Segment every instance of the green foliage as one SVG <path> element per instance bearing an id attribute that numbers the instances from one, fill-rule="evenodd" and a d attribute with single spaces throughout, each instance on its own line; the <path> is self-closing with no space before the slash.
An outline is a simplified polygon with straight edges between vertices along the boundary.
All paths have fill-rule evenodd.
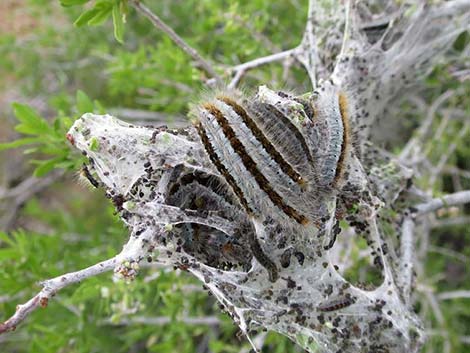
<path id="1" fill-rule="evenodd" d="M 30 107 L 17 103 L 13 104 L 14 113 L 19 122 L 14 129 L 23 134 L 31 137 L 20 138 L 13 142 L 0 144 L 0 151 L 21 146 L 33 145 L 24 152 L 29 154 L 34 153 L 51 156 L 51 158 L 44 160 L 30 160 L 36 166 L 33 174 L 39 177 L 46 174 L 56 167 L 67 168 L 72 168 L 77 164 L 69 156 L 69 150 L 64 148 L 63 140 L 66 132 L 71 125 L 71 120 L 66 117 L 57 118 L 52 125 L 40 116 Z"/>
<path id="2" fill-rule="evenodd" d="M 0 32 L 0 78 L 0 91 L 15 86 L 24 97 L 38 97 L 48 104 L 48 111 L 39 113 L 24 103 L 14 103 L 13 112 L 18 122 L 15 128 L 20 137 L 0 144 L 2 157 L 13 148 L 21 148 L 35 167 L 34 174 L 41 177 L 57 167 L 68 171 L 67 178 L 58 182 L 45 194 L 29 200 L 20 211 L 18 224 L 23 227 L 8 233 L 0 233 L 0 298 L 7 295 L 10 299 L 0 299 L 0 321 L 14 312 L 16 304 L 24 302 L 38 291 L 37 281 L 88 266 L 119 252 L 128 235 L 126 229 L 113 213 L 114 209 L 102 193 L 79 188 L 70 176 L 84 161 L 66 141 L 65 134 L 75 118 L 86 112 L 104 113 L 109 108 L 121 107 L 151 110 L 172 114 L 185 114 L 188 103 L 200 94 L 206 75 L 172 41 L 129 7 L 127 0 L 29 0 L 23 10 L 23 17 L 35 19 L 35 27 L 27 34 L 11 32 Z M 245 338 L 236 339 L 237 329 L 230 319 L 219 311 L 214 300 L 199 290 L 202 285 L 186 274 L 157 268 L 144 268 L 133 283 L 113 282 L 108 273 L 63 290 L 49 303 L 49 307 L 36 312 L 1 344 L 1 352 L 74 352 L 182 352 L 193 353 L 207 339 L 211 352 L 238 352 L 242 346 L 248 348 Z M 294 47 L 300 40 L 306 17 L 306 2 L 289 2 L 265 0 L 246 0 L 229 3 L 206 0 L 170 1 L 146 1 L 149 7 L 204 56 L 216 62 L 218 73 L 228 80 L 225 68 L 280 50 Z M 274 64 L 251 71 L 243 83 L 248 90 L 258 84 L 266 84 L 275 89 L 296 89 L 301 93 L 307 83 L 303 69 L 295 68 L 288 82 L 282 80 L 282 65 Z M 442 64 L 431 73 L 426 82 L 430 101 L 445 90 L 466 87 L 454 103 L 458 107 L 469 95 L 468 87 L 450 77 L 448 67 Z M 445 324 L 456 334 L 470 335 L 468 323 L 470 315 L 468 302 L 444 302 Z M 470 254 L 463 245 L 470 242 L 468 229 L 451 228 L 432 235 L 437 245 Z M 436 163 L 462 126 L 462 121 L 452 121 L 439 141 L 429 146 L 430 159 Z M 351 280 L 375 284 L 381 281 L 370 265 L 372 260 L 366 257 L 346 274 Z M 434 254 L 426 266 L 426 275 L 432 278 L 460 264 L 442 254 Z M 287 338 L 269 332 L 263 352 L 285 353 L 298 351 Z M 470 147 L 461 141 L 450 159 L 461 168 L 469 171 Z M 221 322 L 217 327 L 183 324 L 182 317 L 216 316 Z M 124 324 L 135 316 L 168 317 L 173 321 L 164 325 Z M 432 284 L 441 291 L 470 286 L 468 276 L 453 284 L 450 275 Z M 358 260 L 366 242 L 361 237 L 350 254 Z M 461 51 L 470 38 L 464 33 L 454 44 L 454 50 Z M 418 124 L 420 117 L 415 115 L 410 118 L 410 130 Z M 433 337 L 430 346 L 443 344 L 441 338 Z M 461 181 L 464 187 L 470 188 L 470 179 Z M 444 179 L 443 189 L 451 190 Z M 456 353 L 460 343 L 455 339 Z"/>
<path id="3" fill-rule="evenodd" d="M 124 25 L 127 12 L 127 0 L 97 0 L 93 7 L 83 12 L 74 22 L 75 26 L 80 27 L 86 25 L 94 26 L 103 24 L 107 20 L 111 13 L 113 18 L 114 34 L 115 37 L 118 42 L 123 43 Z M 82 5 L 88 2 L 90 0 L 61 0 L 61 4 L 64 6 L 69 6 Z"/>
<path id="4" fill-rule="evenodd" d="M 51 124 L 30 107 L 19 103 L 13 103 L 13 111 L 19 123 L 15 126 L 15 130 L 20 133 L 28 137 L 19 138 L 14 141 L 0 144 L 0 151 L 19 147 L 30 146 L 23 153 L 35 156 L 47 156 L 47 159 L 39 159 L 31 158 L 30 162 L 36 166 L 32 174 L 37 177 L 42 177 L 54 169 L 59 168 L 69 170 L 75 170 L 83 163 L 84 159 L 79 157 L 76 152 L 70 148 L 65 137 L 74 120 L 68 116 L 57 116 Z M 92 102 L 88 96 L 83 92 L 78 90 L 76 96 L 76 109 L 79 115 L 89 112 L 98 112 L 103 113 L 103 109 L 98 101 Z"/>

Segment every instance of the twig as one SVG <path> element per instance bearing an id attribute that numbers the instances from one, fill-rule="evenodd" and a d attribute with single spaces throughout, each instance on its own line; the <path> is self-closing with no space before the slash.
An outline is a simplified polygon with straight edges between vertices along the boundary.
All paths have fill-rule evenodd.
<path id="1" fill-rule="evenodd" d="M 12 331 L 35 310 L 40 306 L 42 307 L 46 307 L 49 299 L 55 295 L 59 290 L 67 286 L 81 281 L 87 278 L 112 270 L 118 263 L 118 256 L 114 257 L 98 263 L 79 271 L 68 273 L 42 282 L 43 289 L 31 299 L 25 303 L 16 307 L 16 313 L 3 323 L 0 324 L 0 334 L 10 331 Z"/>
<path id="2" fill-rule="evenodd" d="M 470 299 L 470 290 L 457 290 L 455 291 L 443 292 L 438 294 L 437 296 L 438 300 L 442 300 L 461 299 Z"/>
<path id="3" fill-rule="evenodd" d="M 434 101 L 428 110 L 425 120 L 421 124 L 417 131 L 415 136 L 410 140 L 404 148 L 399 157 L 399 161 L 404 161 L 410 157 L 410 153 L 417 147 L 419 146 L 420 141 L 428 132 L 431 127 L 433 122 L 436 115 L 437 110 L 441 104 L 454 95 L 454 91 L 449 90 L 445 92 Z"/>
<path id="4" fill-rule="evenodd" d="M 257 30 L 255 26 L 253 21 L 250 21 L 251 17 L 246 19 L 239 15 L 234 13 L 228 13 L 224 15 L 226 19 L 235 21 L 241 27 L 249 31 L 253 38 L 259 42 L 261 42 L 263 45 L 265 47 L 272 52 L 278 52 L 282 49 L 276 45 L 263 33 Z"/>
<path id="5" fill-rule="evenodd" d="M 64 170 L 57 170 L 42 178 L 30 177 L 17 186 L 9 190 L 4 190 L 0 198 L 0 199 L 8 199 L 8 206 L 4 215 L 0 220 L 0 226 L 8 230 L 14 223 L 16 214 L 21 206 L 34 195 L 45 189 L 59 179 L 64 174 Z"/>
<path id="6" fill-rule="evenodd" d="M 210 63 L 203 58 L 200 54 L 185 41 L 170 27 L 165 23 L 155 14 L 138 0 L 131 0 L 130 3 L 137 11 L 149 19 L 155 27 L 161 30 L 167 34 L 175 44 L 183 50 L 187 54 L 194 59 L 207 74 L 211 77 L 215 79 L 220 82 L 221 80 L 220 76 L 216 72 Z"/>
<path id="7" fill-rule="evenodd" d="M 462 216 L 460 217 L 456 217 L 440 219 L 434 220 L 432 225 L 434 228 L 441 227 L 452 226 L 459 225 L 463 225 L 465 224 L 470 225 L 470 216 Z"/>
<path id="8" fill-rule="evenodd" d="M 402 226 L 401 241 L 400 245 L 401 253 L 401 277 L 403 284 L 402 291 L 403 289 L 403 296 L 408 303 L 410 299 L 412 281 L 413 265 L 414 243 L 414 234 L 415 222 L 410 218 L 408 217 L 404 219 Z"/>
<path id="9" fill-rule="evenodd" d="M 165 325 L 172 323 L 178 322 L 183 323 L 187 325 L 200 325 L 215 326 L 220 325 L 220 319 L 214 316 L 196 317 L 191 317 L 173 318 L 164 316 L 162 317 L 153 317 L 135 316 L 123 319 L 116 323 L 110 321 L 106 321 L 106 324 L 119 325 L 127 325 L 140 324 L 160 326 Z"/>
<path id="10" fill-rule="evenodd" d="M 350 32 L 349 34 L 350 28 L 350 16 L 351 4 L 351 0 L 347 0 L 346 8 L 345 13 L 345 25 L 342 43 L 340 54 L 337 56 L 340 58 L 343 56 L 346 49 L 347 42 L 349 38 Z"/>
<path id="11" fill-rule="evenodd" d="M 32 176 L 26 179 L 18 185 L 13 188 L 6 190 L 0 195 L 0 199 L 5 198 L 17 198 L 22 201 L 29 199 L 33 194 L 54 182 L 64 174 L 64 171 L 59 170 L 54 172 L 43 178 L 38 178 Z"/>
<path id="12" fill-rule="evenodd" d="M 446 323 L 444 316 L 437 300 L 433 292 L 427 289 L 424 293 L 431 307 L 437 322 L 442 330 L 442 336 L 444 340 L 444 353 L 451 353 L 451 344 L 449 338 L 448 330 L 445 329 Z"/>
<path id="13" fill-rule="evenodd" d="M 308 74 L 313 88 L 317 87 L 316 86 L 316 80 L 315 65 L 317 61 L 317 46 L 315 33 L 314 26 L 314 7 L 315 0 L 309 0 L 308 7 L 308 14 L 306 26 L 301 44 L 297 49 L 296 58 L 299 62 L 301 62 Z"/>
<path id="14" fill-rule="evenodd" d="M 449 249 L 437 246 L 430 245 L 427 250 L 429 251 L 427 252 L 432 252 L 436 253 L 453 258 L 460 261 L 464 263 L 466 263 L 470 262 L 470 258 L 463 254 L 459 252 Z"/>
<path id="15" fill-rule="evenodd" d="M 459 339 L 461 343 L 465 344 L 470 345 L 470 336 L 460 336 Z"/>
<path id="16" fill-rule="evenodd" d="M 235 88 L 243 76 L 248 70 L 270 63 L 274 62 L 281 61 L 295 54 L 296 48 L 290 49 L 285 51 L 273 54 L 263 57 L 252 60 L 236 66 L 235 66 L 229 70 L 235 74 L 228 86 L 230 88 Z"/>
<path id="17" fill-rule="evenodd" d="M 428 202 L 424 203 L 414 206 L 417 215 L 422 215 L 431 212 L 433 212 L 443 207 L 446 207 L 470 203 L 470 189 L 465 191 L 457 192 L 458 193 L 449 194 L 439 198 L 435 198 Z"/>
<path id="18" fill-rule="evenodd" d="M 168 124 L 174 127 L 181 127 L 189 125 L 188 119 L 184 116 L 180 115 L 174 115 L 176 116 L 146 110 L 123 108 L 115 107 L 117 108 L 111 108 L 108 110 L 109 114 L 110 114 L 128 121 L 145 121 L 158 124 Z"/>
<path id="19" fill-rule="evenodd" d="M 257 335 L 257 336 L 253 338 L 253 342 L 259 350 L 261 350 L 263 346 L 267 336 L 267 332 L 262 332 Z M 251 350 L 252 349 L 242 348 L 239 353 L 249 353 Z"/>
<path id="20" fill-rule="evenodd" d="M 446 153 L 442 154 L 437 166 L 432 169 L 432 173 L 429 179 L 429 185 L 433 185 L 435 182 L 438 176 L 444 168 L 446 163 L 449 158 L 454 152 L 457 147 L 457 143 L 465 137 L 468 132 L 470 128 L 470 121 L 466 121 L 463 127 L 458 134 L 453 140 L 453 141 L 449 146 Z"/>
<path id="21" fill-rule="evenodd" d="M 460 169 L 460 168 L 453 166 L 447 165 L 449 166 L 445 166 L 442 170 L 442 172 L 459 176 L 459 177 L 468 178 L 470 179 L 470 171 Z"/>

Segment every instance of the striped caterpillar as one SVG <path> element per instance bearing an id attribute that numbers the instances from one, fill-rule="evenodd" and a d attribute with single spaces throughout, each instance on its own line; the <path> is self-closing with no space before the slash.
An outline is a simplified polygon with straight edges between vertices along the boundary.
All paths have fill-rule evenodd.
<path id="1" fill-rule="evenodd" d="M 337 187 L 344 174 L 351 143 L 351 135 L 349 123 L 348 100 L 344 92 L 342 92 L 330 82 L 326 81 L 311 95 L 303 100 L 303 104 L 307 106 L 312 110 L 311 117 L 314 126 L 306 132 L 309 138 L 310 143 L 315 147 L 317 182 L 323 187 Z"/>
<path id="2" fill-rule="evenodd" d="M 272 93 L 268 100 L 259 95 L 250 100 L 244 99 L 240 95 L 220 94 L 199 105 L 194 113 L 196 117 L 195 126 L 209 159 L 220 175 L 230 188 L 242 207 L 254 224 L 260 225 L 267 215 L 300 228 L 317 226 L 326 213 L 321 201 L 321 192 L 328 188 L 335 188 L 343 175 L 347 159 L 349 140 L 349 128 L 346 96 L 332 84 L 327 82 L 317 91 L 307 97 L 295 98 L 285 94 Z M 255 257 L 266 268 L 270 268 L 271 278 L 275 266 L 269 258 L 260 251 L 261 245 L 252 240 L 252 250 Z M 299 105 L 304 122 L 292 117 L 292 113 Z"/>

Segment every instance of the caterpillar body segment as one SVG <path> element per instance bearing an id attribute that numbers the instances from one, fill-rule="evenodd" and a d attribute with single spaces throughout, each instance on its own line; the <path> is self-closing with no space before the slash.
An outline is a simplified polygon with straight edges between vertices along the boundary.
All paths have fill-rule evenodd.
<path id="1" fill-rule="evenodd" d="M 312 95 L 314 110 L 314 130 L 316 130 L 316 143 L 318 144 L 317 155 L 317 171 L 320 176 L 322 185 L 331 185 L 335 177 L 337 164 L 339 160 L 341 152 L 341 147 L 343 139 L 343 124 L 340 115 L 338 97 L 333 86 L 325 85 Z"/>
<path id="2" fill-rule="evenodd" d="M 256 101 L 250 102 L 249 107 L 252 112 L 254 117 L 259 123 L 266 135 L 281 152 L 285 159 L 289 161 L 303 177 L 305 181 L 311 183 L 313 179 L 314 169 L 313 170 L 314 161 L 313 157 L 305 139 L 298 127 L 276 106 L 268 103 Z"/>
<path id="3" fill-rule="evenodd" d="M 322 201 L 325 190 L 340 189 L 348 162 L 350 139 L 348 101 L 345 94 L 330 82 L 325 82 L 315 93 L 297 98 L 275 93 L 266 89 L 268 96 L 257 95 L 251 100 L 233 94 L 219 93 L 197 106 L 195 126 L 205 150 L 213 166 L 239 203 L 240 209 L 247 215 L 249 236 L 244 238 L 253 256 L 268 271 L 270 280 L 275 281 L 278 277 L 277 265 L 263 249 L 262 238 L 264 221 L 271 219 L 295 230 L 299 236 L 307 235 L 311 226 L 321 228 L 329 214 Z M 335 242 L 332 238 L 324 247 L 327 251 Z M 341 306 L 345 303 L 333 303 L 331 307 Z M 323 311 L 330 311 L 329 307 L 325 307 Z"/>

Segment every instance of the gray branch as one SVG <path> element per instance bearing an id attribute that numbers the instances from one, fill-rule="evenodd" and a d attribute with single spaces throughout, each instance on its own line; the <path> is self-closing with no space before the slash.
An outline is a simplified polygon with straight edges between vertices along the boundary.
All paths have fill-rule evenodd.
<path id="1" fill-rule="evenodd" d="M 421 215 L 436 211 L 444 207 L 448 207 L 470 203 L 470 190 L 466 190 L 468 191 L 463 191 L 450 194 L 437 198 L 435 198 L 428 202 L 421 204 L 416 205 L 415 207 L 417 215 Z"/>

